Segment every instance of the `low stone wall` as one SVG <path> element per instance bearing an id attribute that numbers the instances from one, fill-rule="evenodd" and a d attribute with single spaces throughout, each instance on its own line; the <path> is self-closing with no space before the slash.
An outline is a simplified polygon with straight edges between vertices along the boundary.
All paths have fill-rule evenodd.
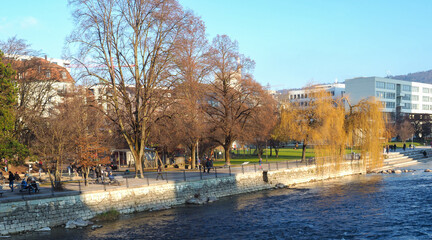
<path id="1" fill-rule="evenodd" d="M 306 167 L 272 171 L 240 174 L 235 176 L 187 182 L 168 183 L 131 188 L 123 188 L 107 191 L 87 192 L 79 195 L 23 201 L 4 203 L 0 204 L 0 234 L 4 235 L 26 231 L 36 230 L 45 227 L 58 226 L 77 218 L 89 219 L 100 213 L 115 209 L 122 213 L 128 213 L 161 209 L 171 206 L 183 204 L 189 199 L 198 194 L 216 198 L 273 188 L 278 182 L 287 185 L 338 177 L 355 174 L 364 173 L 359 164 L 346 163 L 341 166 L 338 171 L 332 171 L 321 168 L 317 169 L 314 165 Z"/>

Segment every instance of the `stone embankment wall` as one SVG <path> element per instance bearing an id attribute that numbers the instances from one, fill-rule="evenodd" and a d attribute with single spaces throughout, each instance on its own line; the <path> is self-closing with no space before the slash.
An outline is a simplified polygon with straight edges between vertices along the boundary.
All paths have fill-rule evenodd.
<path id="1" fill-rule="evenodd" d="M 12 202 L 0 204 L 0 234 L 4 235 L 26 231 L 36 230 L 45 227 L 58 226 L 64 224 L 69 220 L 80 218 L 89 219 L 100 213 L 115 209 L 122 213 L 128 213 L 160 209 L 181 204 L 198 194 L 216 198 L 232 195 L 256 191 L 273 188 L 278 182 L 287 185 L 338 177 L 355 174 L 365 173 L 360 165 L 347 163 L 340 166 L 339 171 L 329 171 L 323 168 L 317 169 L 314 165 L 306 167 L 272 171 L 240 174 L 233 176 L 188 182 L 167 183 L 131 188 L 123 188 L 107 191 L 87 192 L 80 195 Z"/>

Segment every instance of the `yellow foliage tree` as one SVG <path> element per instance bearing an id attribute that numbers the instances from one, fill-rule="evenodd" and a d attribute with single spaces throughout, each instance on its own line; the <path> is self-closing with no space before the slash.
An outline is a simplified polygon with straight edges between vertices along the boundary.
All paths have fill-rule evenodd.
<path id="1" fill-rule="evenodd" d="M 279 140 L 284 141 L 295 140 L 303 143 L 302 159 L 305 160 L 305 150 L 308 145 L 313 145 L 316 159 L 316 163 L 319 171 L 323 170 L 323 166 L 329 166 L 338 169 L 344 158 L 346 146 L 356 147 L 360 150 L 365 169 L 369 170 L 378 168 L 382 166 L 383 162 L 382 148 L 388 134 L 385 117 L 381 112 L 382 104 L 374 99 L 361 100 L 358 104 L 353 106 L 349 105 L 349 110 L 346 112 L 345 105 L 346 99 L 333 100 L 330 94 L 322 89 L 311 87 L 306 89 L 307 101 L 288 102 L 282 105 L 280 122 L 274 132 L 274 137 Z"/>

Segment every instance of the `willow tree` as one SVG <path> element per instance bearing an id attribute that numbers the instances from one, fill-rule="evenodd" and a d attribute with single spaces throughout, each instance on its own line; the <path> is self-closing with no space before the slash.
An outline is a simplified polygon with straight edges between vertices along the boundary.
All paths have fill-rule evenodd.
<path id="1" fill-rule="evenodd" d="M 357 105 L 349 106 L 350 108 L 346 118 L 345 126 L 347 137 L 347 141 L 351 146 L 359 148 L 363 159 L 364 167 L 368 170 L 376 169 L 383 166 L 383 157 L 382 150 L 385 143 L 387 141 L 386 136 L 388 135 L 385 123 L 386 123 L 385 115 L 381 112 L 382 104 L 374 98 L 361 100 Z"/>
<path id="2" fill-rule="evenodd" d="M 164 110 L 172 101 L 169 96 L 173 83 L 173 60 L 175 56 L 175 47 L 178 40 L 187 23 L 187 19 L 190 14 L 186 14 L 176 0 L 143 0 L 139 1 L 119 0 L 70 0 L 71 5 L 75 7 L 73 15 L 76 27 L 68 40 L 72 45 L 78 47 L 77 60 L 85 69 L 85 76 L 94 78 L 105 87 L 106 114 L 120 130 L 127 143 L 135 161 L 136 177 L 143 176 L 142 168 L 147 162 L 144 158 L 145 145 L 148 144 L 149 130 L 152 124 L 162 115 Z"/>
<path id="3" fill-rule="evenodd" d="M 324 127 L 328 126 L 327 117 L 328 111 L 332 110 L 333 106 L 331 103 L 332 99 L 323 90 L 312 87 L 307 87 L 306 92 L 308 97 L 306 101 L 300 102 L 286 102 L 282 105 L 280 118 L 280 122 L 274 134 L 278 140 L 285 141 L 295 140 L 293 141 L 303 142 L 302 151 L 302 159 L 305 160 L 305 154 L 307 147 L 310 143 L 321 142 L 325 142 L 322 138 L 323 132 L 328 131 Z"/>
<path id="4" fill-rule="evenodd" d="M 345 114 L 345 109 L 343 104 L 339 101 L 334 101 L 329 92 L 327 92 L 322 90 L 315 93 L 314 100 L 314 105 L 319 113 L 317 115 L 322 117 L 320 126 L 318 130 L 317 137 L 314 142 L 315 146 L 314 149 L 317 167 L 321 174 L 325 169 L 334 170 L 338 170 L 344 158 L 346 145 L 346 132 L 344 128 Z"/>

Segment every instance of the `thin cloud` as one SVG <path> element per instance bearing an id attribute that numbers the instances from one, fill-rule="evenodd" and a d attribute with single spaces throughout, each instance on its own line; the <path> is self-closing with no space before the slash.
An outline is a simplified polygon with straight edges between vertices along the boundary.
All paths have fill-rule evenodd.
<path id="1" fill-rule="evenodd" d="M 35 18 L 31 16 L 27 16 L 29 17 L 24 17 L 21 21 L 20 19 L 20 24 L 21 28 L 25 28 L 24 29 L 37 26 L 38 24 L 38 20 Z"/>

